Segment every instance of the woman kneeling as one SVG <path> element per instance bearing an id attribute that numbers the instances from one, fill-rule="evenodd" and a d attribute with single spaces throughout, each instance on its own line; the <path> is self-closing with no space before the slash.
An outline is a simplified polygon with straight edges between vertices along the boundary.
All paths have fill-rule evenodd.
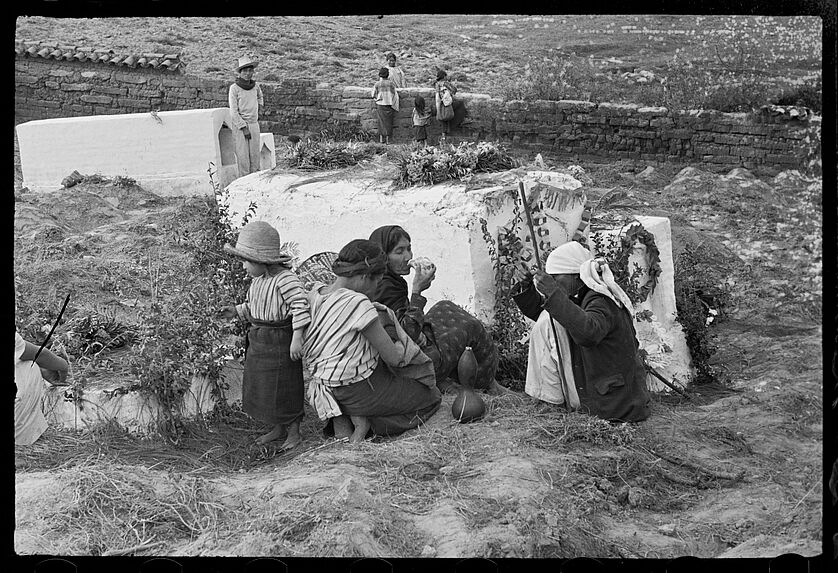
<path id="1" fill-rule="evenodd" d="M 321 419 L 334 418 L 335 437 L 349 437 L 352 442 L 361 442 L 370 430 L 376 435 L 392 436 L 416 427 L 434 414 L 440 406 L 441 396 L 436 387 L 432 363 L 408 337 L 383 305 L 374 306 L 371 300 L 386 269 L 386 257 L 375 243 L 360 239 L 352 241 L 342 249 L 333 265 L 336 280 L 330 286 L 315 282 L 309 294 L 311 321 L 305 335 L 304 356 L 313 376 L 308 391 L 309 400 Z M 381 319 L 388 321 L 389 335 Z"/>

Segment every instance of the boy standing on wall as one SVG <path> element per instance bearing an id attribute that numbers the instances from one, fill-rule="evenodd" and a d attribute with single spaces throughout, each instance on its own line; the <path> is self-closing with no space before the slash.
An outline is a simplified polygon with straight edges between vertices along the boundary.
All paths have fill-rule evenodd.
<path id="1" fill-rule="evenodd" d="M 260 167 L 260 131 L 258 121 L 260 108 L 264 106 L 263 94 L 260 87 L 253 79 L 256 62 L 248 56 L 238 58 L 237 67 L 237 78 L 229 89 L 228 99 L 238 167 L 239 177 L 258 171 Z"/>

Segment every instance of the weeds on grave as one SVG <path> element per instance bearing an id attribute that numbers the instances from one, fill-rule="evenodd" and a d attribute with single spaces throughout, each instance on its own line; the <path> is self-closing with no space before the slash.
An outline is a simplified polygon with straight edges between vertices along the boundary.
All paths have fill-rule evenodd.
<path id="1" fill-rule="evenodd" d="M 477 173 L 505 171 L 519 166 L 520 162 L 513 157 L 504 147 L 494 143 L 482 141 L 477 143 L 463 142 L 456 146 L 428 146 L 393 156 L 393 160 L 399 172 L 394 183 L 397 188 L 404 188 L 414 185 L 431 185 L 449 180 L 464 180 Z"/>
<path id="2" fill-rule="evenodd" d="M 174 242 L 192 254 L 191 269 L 184 269 L 182 279 L 190 275 L 198 280 L 168 280 L 165 289 L 159 287 L 160 277 L 153 272 L 153 260 L 149 264 L 152 292 L 157 293 L 139 328 L 137 351 L 129 359 L 133 373 L 138 381 L 135 389 L 156 399 L 163 411 L 160 433 L 175 442 L 183 431 L 180 409 L 184 396 L 191 385 L 193 376 L 204 376 L 211 385 L 211 393 L 219 403 L 226 404 L 222 397 L 226 389 L 220 374 L 228 359 L 242 357 L 246 326 L 240 322 L 217 318 L 215 313 L 220 307 L 244 300 L 247 290 L 246 273 L 237 259 L 222 250 L 225 243 L 235 244 L 235 233 L 230 214 L 227 192 L 221 189 L 210 171 L 210 181 L 216 196 L 205 203 L 197 228 L 175 227 L 171 230 Z M 256 206 L 252 202 L 242 219 L 242 226 L 254 215 Z"/>
<path id="3" fill-rule="evenodd" d="M 307 139 L 289 147 L 286 160 L 289 167 L 305 170 L 323 170 L 344 168 L 353 166 L 364 160 L 372 158 L 375 154 L 375 147 L 368 145 L 357 140 L 347 141 L 333 141 L 322 139 L 315 140 Z"/>
<path id="4" fill-rule="evenodd" d="M 510 242 L 515 239 L 514 235 L 499 235 L 497 242 L 488 230 L 488 222 L 481 217 L 480 222 L 484 241 L 487 246 L 494 269 L 495 289 L 494 321 L 489 331 L 498 349 L 498 366 L 495 379 L 511 390 L 523 391 L 528 359 L 528 346 L 526 340 L 529 334 L 529 326 L 525 323 L 523 315 L 511 298 L 512 290 L 517 279 L 515 272 L 515 245 Z M 516 200 L 513 210 L 513 227 L 522 221 L 519 204 Z"/>
<path id="5" fill-rule="evenodd" d="M 732 294 L 727 284 L 720 288 L 706 284 L 699 260 L 691 246 L 685 245 L 684 249 L 674 262 L 675 272 L 674 281 L 677 312 L 676 320 L 682 325 L 695 371 L 694 384 L 701 384 L 715 382 L 723 382 L 720 371 L 709 363 L 717 349 L 710 328 L 716 316 L 720 315 L 732 299 Z"/>

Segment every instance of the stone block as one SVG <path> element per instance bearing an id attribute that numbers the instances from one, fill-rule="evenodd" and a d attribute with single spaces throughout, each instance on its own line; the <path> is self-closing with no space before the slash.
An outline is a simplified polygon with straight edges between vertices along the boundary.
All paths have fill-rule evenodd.
<path id="1" fill-rule="evenodd" d="M 114 72 L 113 79 L 115 81 L 128 83 L 136 85 L 141 85 L 147 83 L 147 78 L 139 76 L 125 72 Z"/>
<path id="2" fill-rule="evenodd" d="M 82 95 L 79 99 L 86 103 L 105 104 L 109 104 L 112 102 L 112 98 L 110 96 L 102 95 Z"/>
<path id="3" fill-rule="evenodd" d="M 91 84 L 87 83 L 62 83 L 60 89 L 63 91 L 89 91 L 91 88 Z"/>
<path id="4" fill-rule="evenodd" d="M 112 95 L 127 95 L 127 88 L 118 88 L 107 86 L 93 85 L 90 92 Z"/>
<path id="5" fill-rule="evenodd" d="M 39 83 L 41 79 L 39 76 L 29 75 L 16 75 L 15 78 L 16 85 L 18 84 L 31 85 L 35 85 Z"/>
<path id="6" fill-rule="evenodd" d="M 495 243 L 501 227 L 515 227 L 515 201 L 517 186 L 513 182 L 467 191 L 464 184 L 457 182 L 424 187 L 390 190 L 387 182 L 362 176 L 350 177 L 345 173 L 327 179 L 312 173 L 304 175 L 274 175 L 269 179 L 254 174 L 234 181 L 228 188 L 234 221 L 257 196 L 257 217 L 275 225 L 282 235 L 298 244 L 303 258 L 322 251 L 337 251 L 351 239 L 368 236 L 375 227 L 387 224 L 401 224 L 411 235 L 414 254 L 435 260 L 439 269 L 431 288 L 423 293 L 429 300 L 427 308 L 439 300 L 452 300 L 488 323 L 492 322 L 495 297 L 494 268 L 481 221 L 486 221 L 486 230 Z M 568 241 L 567 230 L 573 232 L 580 222 L 585 200 L 578 181 L 563 173 L 528 172 L 524 178 L 530 202 L 545 214 L 533 222 L 546 230 L 541 240 L 548 238 L 555 243 Z"/>
<path id="7" fill-rule="evenodd" d="M 597 112 L 604 115 L 617 116 L 626 116 L 634 114 L 638 110 L 639 106 L 635 104 L 633 104 L 600 103 L 597 108 Z"/>
<path id="8" fill-rule="evenodd" d="M 62 78 L 72 77 L 75 73 L 74 71 L 60 68 L 55 69 L 50 69 L 47 74 L 51 77 Z"/>

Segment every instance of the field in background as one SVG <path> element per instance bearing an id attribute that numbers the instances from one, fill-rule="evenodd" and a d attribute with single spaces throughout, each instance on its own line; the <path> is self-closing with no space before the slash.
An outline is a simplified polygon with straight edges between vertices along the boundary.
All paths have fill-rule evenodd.
<path id="1" fill-rule="evenodd" d="M 387 50 L 397 53 L 410 85 L 430 86 L 437 68 L 446 68 L 462 91 L 515 96 L 514 82 L 546 62 L 573 62 L 576 69 L 604 83 L 617 82 L 610 90 L 595 86 L 573 95 L 599 101 L 638 101 L 653 96 L 638 78 L 622 78 L 622 74 L 645 70 L 670 83 L 683 80 L 681 72 L 692 70 L 706 75 L 702 89 L 715 83 L 762 82 L 785 86 L 818 76 L 821 65 L 821 22 L 820 17 L 619 15 L 533 16 L 495 15 L 395 15 L 391 16 L 287 17 L 51 19 L 37 16 L 18 19 L 15 39 L 53 41 L 61 44 L 109 48 L 119 53 L 182 53 L 188 75 L 232 79 L 234 61 L 245 52 L 259 59 L 257 78 L 268 81 L 290 78 L 309 78 L 335 85 L 373 85 Z M 683 90 L 694 91 L 688 84 Z"/>

